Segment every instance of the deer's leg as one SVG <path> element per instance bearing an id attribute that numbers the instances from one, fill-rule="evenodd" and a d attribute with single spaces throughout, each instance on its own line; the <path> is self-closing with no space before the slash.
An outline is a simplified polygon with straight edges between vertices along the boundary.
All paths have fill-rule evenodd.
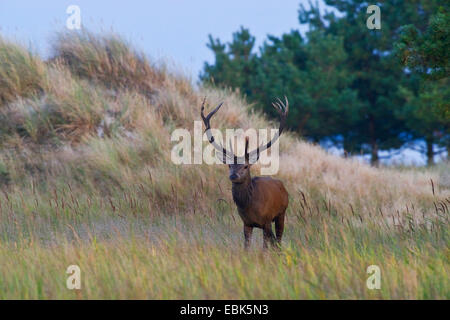
<path id="1" fill-rule="evenodd" d="M 244 225 L 244 235 L 245 241 L 244 243 L 245 249 L 248 249 L 250 245 L 251 238 L 253 229 L 253 227 L 248 226 Z"/>
<path id="2" fill-rule="evenodd" d="M 282 237 L 284 229 L 285 212 L 283 212 L 283 213 L 276 217 L 275 220 L 275 228 L 277 241 L 280 246 L 281 244 Z"/>
<path id="3" fill-rule="evenodd" d="M 264 238 L 263 244 L 263 246 L 266 250 L 267 246 L 267 242 L 270 241 L 271 245 L 274 245 L 275 243 L 275 237 L 272 231 L 272 227 L 271 222 L 270 222 L 266 224 L 263 229 L 263 240 Z"/>

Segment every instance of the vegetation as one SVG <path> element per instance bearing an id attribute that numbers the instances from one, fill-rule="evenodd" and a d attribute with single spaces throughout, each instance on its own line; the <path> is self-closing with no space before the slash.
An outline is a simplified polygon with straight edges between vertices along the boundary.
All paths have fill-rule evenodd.
<path id="1" fill-rule="evenodd" d="M 437 13 L 430 17 L 426 30 L 421 30 L 413 25 L 407 25 L 403 27 L 399 40 L 396 44 L 395 51 L 405 66 L 410 67 L 412 82 L 408 89 L 403 87 L 399 88 L 404 92 L 406 101 L 404 111 L 408 122 L 413 134 L 419 132 L 419 136 L 425 137 L 427 144 L 427 153 L 430 165 L 434 155 L 434 151 L 431 146 L 434 142 L 438 141 L 447 148 L 448 155 L 450 151 L 450 137 L 444 133 L 449 132 L 450 124 L 450 106 L 449 101 L 450 97 L 449 82 L 449 57 L 450 39 L 449 35 L 450 23 L 450 16 L 448 12 L 448 8 L 440 7 Z"/>
<path id="2" fill-rule="evenodd" d="M 118 298 L 271 299 L 449 299 L 449 229 L 450 181 L 448 164 L 418 169 L 373 168 L 353 160 L 334 156 L 288 132 L 280 138 L 281 166 L 278 176 L 285 184 L 290 196 L 282 251 L 262 251 L 262 236 L 255 231 L 252 249 L 246 254 L 242 247 L 242 225 L 234 209 L 225 165 L 175 165 L 170 161 L 171 132 L 179 126 L 193 131 L 193 121 L 199 119 L 201 101 L 205 95 L 212 105 L 221 100 L 226 103 L 213 124 L 221 128 L 254 126 L 264 128 L 272 126 L 259 112 L 249 112 L 250 106 L 235 92 L 207 87 L 195 88 L 184 78 L 162 66 L 153 66 L 115 36 L 81 35 L 70 33 L 56 38 L 54 46 L 76 55 L 76 63 L 69 62 L 58 49 L 51 60 L 45 63 L 34 57 L 43 70 L 43 77 L 37 77 L 32 84 L 42 89 L 25 94 L 19 85 L 10 87 L 10 96 L 16 98 L 0 106 L 0 298 L 7 299 L 114 299 Z M 82 290 L 66 289 L 67 267 L 74 264 L 81 268 Z M 366 285 L 367 267 L 375 264 L 381 268 L 381 290 L 369 290 Z M 128 63 L 114 65 L 115 71 L 95 67 L 120 60 L 121 55 L 126 55 Z M 18 77 L 29 77 L 30 72 L 19 72 Z M 93 51 L 99 61 L 93 65 Z M 152 90 L 142 90 L 142 83 Z M 127 67 L 142 64 L 141 68 Z"/>
<path id="3" fill-rule="evenodd" d="M 379 150 L 397 149 L 414 140 L 422 139 L 427 143 L 426 153 L 429 165 L 433 163 L 435 152 L 433 145 L 447 146 L 450 139 L 449 129 L 448 80 L 448 8 L 439 1 L 378 1 L 381 12 L 381 29 L 370 30 L 366 27 L 368 3 L 359 1 L 324 0 L 334 11 L 322 13 L 317 5 L 300 6 L 299 21 L 309 26 L 309 30 L 303 38 L 298 31 L 292 31 L 279 37 L 269 36 L 257 53 L 254 47 L 255 40 L 248 29 L 243 28 L 234 34 L 231 42 L 226 44 L 210 36 L 209 45 L 215 56 L 215 62 L 211 64 L 206 63 L 201 77 L 206 84 L 211 83 L 223 87 L 236 88 L 258 107 L 271 114 L 270 102 L 276 97 L 286 94 L 290 99 L 292 113 L 289 126 L 306 138 L 315 142 L 330 140 L 349 153 L 370 153 L 372 164 L 377 165 L 379 160 Z M 442 79 L 441 84 L 431 85 L 415 73 L 408 72 L 402 62 L 414 70 L 419 70 L 423 73 L 431 68 L 433 74 Z M 419 129 L 417 123 L 427 123 Z"/>
<path id="4" fill-rule="evenodd" d="M 397 50 L 401 55 L 402 61 L 409 67 L 425 76 L 435 79 L 440 79 L 448 77 L 450 70 L 449 61 L 450 55 L 448 51 L 450 44 L 449 36 L 450 22 L 450 17 L 448 12 L 448 8 L 441 6 L 436 14 L 432 15 L 425 30 L 418 29 L 414 24 L 404 26 L 401 35 L 400 40 L 397 44 Z"/>
<path id="5" fill-rule="evenodd" d="M 41 90 L 44 85 L 45 66 L 43 62 L 34 54 L 28 51 L 18 44 L 12 43 L 0 37 L 0 104 L 3 104 L 12 101 L 16 98 L 22 96 L 28 96 Z"/>
<path id="6" fill-rule="evenodd" d="M 55 59 L 61 60 L 63 64 L 69 67 L 71 72 L 82 78 L 87 78 L 91 80 L 102 84 L 107 87 L 133 89 L 145 95 L 150 95 L 153 90 L 153 82 L 161 81 L 164 74 L 150 65 L 148 59 L 141 53 L 131 49 L 127 42 L 119 36 L 114 34 L 106 35 L 100 38 L 96 37 L 90 32 L 86 31 L 75 35 L 63 32 L 58 34 L 53 44 L 53 50 L 55 55 Z M 85 43 L 91 43 L 91 46 L 86 46 Z"/>

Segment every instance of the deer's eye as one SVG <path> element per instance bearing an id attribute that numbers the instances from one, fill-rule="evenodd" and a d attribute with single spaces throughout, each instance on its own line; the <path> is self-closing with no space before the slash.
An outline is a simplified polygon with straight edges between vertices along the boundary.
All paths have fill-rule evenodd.
<path id="1" fill-rule="evenodd" d="M 246 165 L 245 164 L 244 169 L 247 169 L 248 167 L 248 165 Z"/>

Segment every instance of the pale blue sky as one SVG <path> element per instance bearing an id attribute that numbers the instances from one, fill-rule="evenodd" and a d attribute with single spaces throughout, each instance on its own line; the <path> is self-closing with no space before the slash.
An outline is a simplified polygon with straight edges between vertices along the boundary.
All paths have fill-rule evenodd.
<path id="1" fill-rule="evenodd" d="M 92 31 L 113 30 L 131 40 L 134 45 L 155 59 L 167 59 L 180 67 L 195 80 L 203 66 L 204 61 L 212 62 L 214 56 L 206 46 L 209 34 L 224 40 L 230 40 L 232 32 L 238 30 L 241 25 L 248 27 L 257 40 L 257 46 L 261 45 L 267 34 L 280 35 L 293 29 L 305 30 L 306 26 L 300 26 L 298 20 L 298 10 L 300 2 L 308 4 L 306 0 L 285 0 L 281 1 L 265 0 L 228 0 L 224 1 L 204 0 L 126 1 L 86 0 L 42 0 L 38 1 L 12 0 L 0 0 L 0 34 L 15 39 L 35 49 L 44 56 L 49 55 L 48 44 L 54 31 L 65 29 L 67 17 L 66 9 L 70 5 L 78 5 L 81 10 L 81 18 L 83 26 Z"/>

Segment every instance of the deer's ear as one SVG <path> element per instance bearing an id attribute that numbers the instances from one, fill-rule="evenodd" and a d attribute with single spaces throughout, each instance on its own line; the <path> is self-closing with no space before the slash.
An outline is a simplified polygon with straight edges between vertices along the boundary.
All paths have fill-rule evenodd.
<path id="1" fill-rule="evenodd" d="M 248 164 L 249 164 L 249 155 L 248 151 L 249 143 L 249 138 L 247 135 L 245 138 L 245 153 L 244 151 L 245 163 Z"/>

